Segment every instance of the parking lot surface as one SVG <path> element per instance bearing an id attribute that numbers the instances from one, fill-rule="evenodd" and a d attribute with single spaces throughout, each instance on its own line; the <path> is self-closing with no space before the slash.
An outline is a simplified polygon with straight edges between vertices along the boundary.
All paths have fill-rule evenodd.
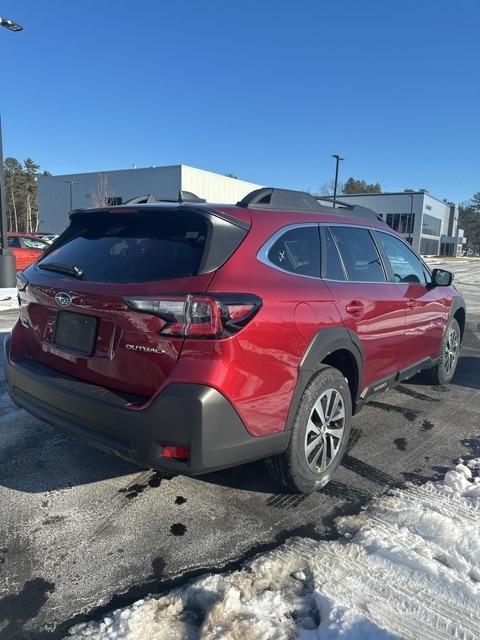
<path id="1" fill-rule="evenodd" d="M 358 507 L 389 486 L 409 480 L 417 482 L 438 476 L 460 456 L 470 454 L 479 456 L 477 435 L 480 406 L 480 334 L 468 330 L 464 343 L 463 352 L 453 383 L 447 387 L 433 387 L 416 380 L 399 386 L 396 390 L 377 395 L 354 420 L 349 449 L 334 480 L 321 492 L 307 497 L 286 494 L 265 475 L 262 462 L 193 479 L 182 477 L 166 478 L 150 470 L 142 470 L 72 439 L 14 407 L 8 396 L 0 367 L 0 632 L 1 639 L 44 640 L 63 637 L 72 624 L 129 603 L 149 593 L 155 593 L 206 570 L 220 570 L 238 565 L 244 560 L 297 534 L 316 538 L 334 536 L 333 519 L 340 514 L 357 511 Z M 15 313 L 4 313 L 0 320 L 0 344 L 15 319 Z"/>

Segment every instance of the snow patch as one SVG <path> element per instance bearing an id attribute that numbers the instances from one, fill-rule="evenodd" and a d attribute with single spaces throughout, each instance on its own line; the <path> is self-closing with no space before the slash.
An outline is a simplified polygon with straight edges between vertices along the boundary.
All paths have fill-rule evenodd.
<path id="1" fill-rule="evenodd" d="M 97 640 L 290 640 L 375 640 L 420 639 L 441 640 L 454 637 L 469 640 L 480 638 L 480 459 L 460 463 L 445 474 L 444 481 L 392 490 L 375 500 L 357 515 L 340 518 L 336 523 L 342 538 L 329 542 L 300 538 L 292 539 L 274 551 L 258 557 L 239 571 L 202 577 L 161 597 L 149 597 L 121 610 L 117 610 L 100 622 L 83 623 L 72 628 L 67 638 Z"/>
<path id="2" fill-rule="evenodd" d="M 0 288 L 0 312 L 5 310 L 16 309 L 18 308 L 17 289 L 15 288 Z"/>

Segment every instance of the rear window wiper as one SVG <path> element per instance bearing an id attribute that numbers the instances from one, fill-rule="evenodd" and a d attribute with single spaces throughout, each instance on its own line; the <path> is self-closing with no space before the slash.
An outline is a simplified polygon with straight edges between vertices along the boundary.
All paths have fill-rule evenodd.
<path id="1" fill-rule="evenodd" d="M 73 277 L 80 279 L 84 279 L 84 272 L 79 268 L 75 266 L 72 266 L 59 263 L 55 263 L 41 263 L 36 265 L 41 269 L 52 271 L 64 274 Z"/>

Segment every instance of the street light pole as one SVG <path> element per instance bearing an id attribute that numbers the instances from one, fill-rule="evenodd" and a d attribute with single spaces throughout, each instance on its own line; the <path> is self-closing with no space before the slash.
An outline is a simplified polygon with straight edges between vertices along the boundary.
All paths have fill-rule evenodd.
<path id="1" fill-rule="evenodd" d="M 8 245 L 7 232 L 6 199 L 5 194 L 3 153 L 2 134 L 1 119 L 0 117 L 0 288 L 11 288 L 15 286 L 16 282 L 16 262 L 14 254 Z"/>
<path id="2" fill-rule="evenodd" d="M 337 206 L 336 205 L 337 190 L 338 182 L 339 165 L 340 161 L 344 160 L 345 159 L 337 154 L 332 154 L 332 157 L 336 159 L 335 181 L 334 186 L 333 207 Z"/>
<path id="3" fill-rule="evenodd" d="M 0 26 L 2 26 L 6 28 L 11 31 L 17 32 L 23 30 L 22 26 L 8 19 L 0 17 Z"/>
<path id="4" fill-rule="evenodd" d="M 78 184 L 78 182 L 69 180 L 64 180 L 65 183 L 69 184 L 70 205 L 70 211 L 74 210 L 73 209 L 73 186 L 74 184 Z"/>
<path id="5" fill-rule="evenodd" d="M 2 142 L 1 119 L 0 117 L 0 288 L 11 288 L 15 287 L 16 281 L 16 262 L 14 254 L 8 245 L 7 232 L 6 205 L 4 178 L 3 147 Z M 0 17 L 0 26 L 14 32 L 22 31 L 23 27 L 9 19 Z"/>

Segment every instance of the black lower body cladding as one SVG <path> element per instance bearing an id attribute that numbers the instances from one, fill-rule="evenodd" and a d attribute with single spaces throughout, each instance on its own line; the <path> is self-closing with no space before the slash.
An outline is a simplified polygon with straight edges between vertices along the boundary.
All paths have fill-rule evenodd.
<path id="1" fill-rule="evenodd" d="M 71 378 L 31 360 L 12 361 L 10 354 L 10 337 L 5 340 L 5 369 L 9 393 L 16 404 L 38 418 L 87 443 L 143 466 L 180 474 L 195 475 L 260 459 L 281 452 L 287 446 L 288 432 L 281 432 L 261 437 L 254 437 L 249 434 L 235 409 L 223 395 L 211 387 L 194 384 L 171 384 L 148 406 L 143 409 L 127 408 L 128 402 L 121 394 Z M 168 444 L 188 447 L 190 454 L 187 462 L 162 457 L 163 446 Z"/>

